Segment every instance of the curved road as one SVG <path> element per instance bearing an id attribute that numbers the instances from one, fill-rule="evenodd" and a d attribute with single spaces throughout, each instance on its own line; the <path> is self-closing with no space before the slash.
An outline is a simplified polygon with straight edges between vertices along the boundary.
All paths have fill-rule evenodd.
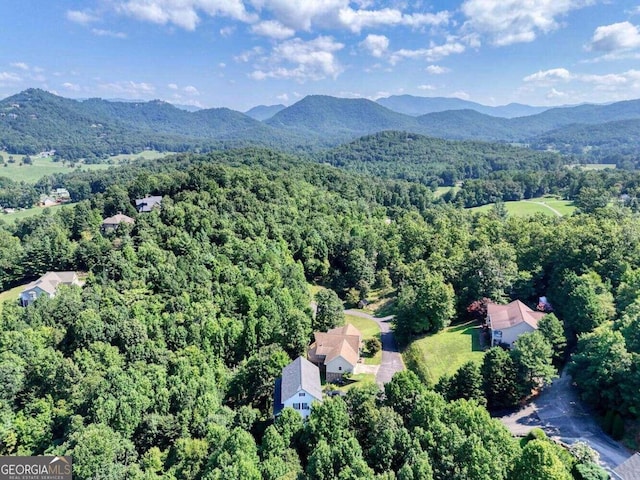
<path id="1" fill-rule="evenodd" d="M 620 444 L 604 433 L 593 417 L 582 404 L 578 397 L 576 390 L 572 385 L 572 378 L 564 372 L 561 377 L 554 380 L 550 386 L 544 389 L 538 397 L 533 400 L 524 408 L 500 419 L 514 435 L 522 436 L 527 434 L 532 427 L 540 427 L 551 437 L 568 444 L 572 444 L 578 441 L 584 441 L 600 454 L 600 464 L 609 471 L 630 457 L 631 453 Z"/>
<path id="2" fill-rule="evenodd" d="M 381 333 L 382 353 L 382 358 L 380 366 L 376 375 L 376 382 L 381 386 L 389 382 L 395 373 L 405 369 L 401 354 L 400 354 L 391 329 L 391 322 L 393 316 L 378 318 L 358 310 L 350 309 L 344 311 L 345 315 L 350 315 L 358 317 L 365 318 L 375 321 L 380 328 Z"/>

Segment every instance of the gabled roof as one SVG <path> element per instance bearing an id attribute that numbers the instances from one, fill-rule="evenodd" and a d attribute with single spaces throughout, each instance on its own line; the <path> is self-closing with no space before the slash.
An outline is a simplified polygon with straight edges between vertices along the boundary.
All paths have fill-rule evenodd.
<path id="1" fill-rule="evenodd" d="M 139 199 L 135 199 L 136 207 L 139 212 L 148 212 L 152 211 L 155 206 L 159 206 L 162 200 L 162 196 L 152 196 Z"/>
<path id="2" fill-rule="evenodd" d="M 636 453 L 624 462 L 616 467 L 613 471 L 621 478 L 624 480 L 640 480 L 640 453 L 636 452 Z"/>
<path id="3" fill-rule="evenodd" d="M 356 336 L 361 337 L 361 333 L 354 325 L 349 323 L 343 326 L 328 330 L 326 334 L 337 335 L 352 335 Z"/>
<path id="4" fill-rule="evenodd" d="M 23 292 L 30 290 L 37 287 L 51 295 L 55 294 L 56 289 L 59 284 L 80 284 L 76 272 L 72 271 L 62 271 L 60 272 L 48 272 L 33 282 L 32 282 L 25 286 Z"/>
<path id="5" fill-rule="evenodd" d="M 318 362 L 323 362 L 325 365 L 337 357 L 341 356 L 354 366 L 357 364 L 361 337 L 359 331 L 351 325 L 330 330 L 327 332 L 314 332 L 315 342 L 309 347 L 309 356 L 311 360 Z M 354 335 L 341 333 L 344 331 L 349 331 L 357 334 Z"/>
<path id="6" fill-rule="evenodd" d="M 117 225 L 121 223 L 127 223 L 131 224 L 135 223 L 135 219 L 123 214 L 119 213 L 113 216 L 105 218 L 102 223 L 104 225 Z"/>
<path id="7" fill-rule="evenodd" d="M 282 402 L 290 398 L 300 390 L 304 390 L 317 399 L 322 399 L 322 394 L 319 368 L 315 365 L 302 357 L 299 357 L 282 369 L 281 398 Z"/>
<path id="8" fill-rule="evenodd" d="M 516 300 L 506 305 L 500 305 L 493 303 L 489 303 L 487 307 L 487 312 L 491 328 L 494 330 L 508 329 L 522 323 L 526 323 L 534 329 L 538 329 L 538 321 L 545 315 L 544 312 L 535 312 L 519 300 Z"/>
<path id="9" fill-rule="evenodd" d="M 359 356 L 357 350 L 354 349 L 347 338 L 343 338 L 339 345 L 335 348 L 327 355 L 324 363 L 327 364 L 336 358 L 341 357 L 354 366 L 357 364 Z"/>

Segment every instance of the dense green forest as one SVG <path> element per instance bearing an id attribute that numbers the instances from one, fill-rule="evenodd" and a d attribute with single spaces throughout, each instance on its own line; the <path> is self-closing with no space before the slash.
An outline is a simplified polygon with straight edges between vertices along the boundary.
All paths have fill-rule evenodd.
<path id="1" fill-rule="evenodd" d="M 186 154 L 101 172 L 80 172 L 44 179 L 33 188 L 65 186 L 78 203 L 72 207 L 0 226 L 0 291 L 27 281 L 49 270 L 80 270 L 88 273 L 85 287 L 62 287 L 53 299 L 42 297 L 26 309 L 7 301 L 0 312 L 0 379 L 5 388 L 0 397 L 0 454 L 72 454 L 76 478 L 276 479 L 280 478 L 343 479 L 580 479 L 597 470 L 591 456 L 566 451 L 537 432 L 520 443 L 486 411 L 514 405 L 530 391 L 548 382 L 566 360 L 581 391 L 616 437 L 633 436 L 640 404 L 640 343 L 637 338 L 640 313 L 640 229 L 636 212 L 619 202 L 607 205 L 616 192 L 635 189 L 640 177 L 632 172 L 582 172 L 570 169 L 552 185 L 572 192 L 581 203 L 579 213 L 570 217 L 508 217 L 497 208 L 487 214 L 471 214 L 457 207 L 453 198 L 438 201 L 426 185 L 359 174 L 264 149 L 246 148 L 202 155 Z M 397 289 L 396 332 L 402 342 L 436 331 L 456 320 L 481 315 L 485 299 L 504 301 L 517 298 L 533 306 L 540 295 L 547 295 L 556 308 L 538 332 L 525 336 L 511 352 L 489 349 L 482 366 L 466 365 L 452 377 L 430 385 L 418 371 L 398 374 L 382 393 L 375 388 L 354 388 L 343 398 L 326 399 L 304 424 L 292 409 L 273 422 L 271 408 L 274 381 L 284 365 L 304 351 L 319 320 L 312 317 L 308 283 L 317 283 L 342 295 L 381 286 Z M 100 234 L 101 220 L 120 211 L 135 217 L 135 225 L 122 225 L 114 233 Z M 150 194 L 164 196 L 161 210 L 136 215 L 133 200 Z"/>

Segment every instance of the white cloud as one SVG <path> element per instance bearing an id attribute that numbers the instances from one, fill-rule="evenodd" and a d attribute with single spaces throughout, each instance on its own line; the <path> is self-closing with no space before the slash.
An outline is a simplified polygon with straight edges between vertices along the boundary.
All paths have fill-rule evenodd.
<path id="1" fill-rule="evenodd" d="M 14 73 L 10 72 L 0 72 L 0 81 L 3 82 L 19 82 L 23 79 L 20 76 Z"/>
<path id="2" fill-rule="evenodd" d="M 168 88 L 172 90 L 176 90 L 178 89 L 178 85 L 174 83 L 171 83 L 167 85 Z"/>
<path id="3" fill-rule="evenodd" d="M 252 26 L 251 31 L 256 34 L 280 40 L 285 39 L 291 37 L 295 35 L 295 30 L 292 29 L 281 24 L 280 22 L 272 20 L 267 20 L 259 23 Z"/>
<path id="4" fill-rule="evenodd" d="M 70 21 L 80 24 L 85 25 L 98 21 L 100 19 L 96 15 L 88 11 L 70 10 L 66 12 L 66 18 Z"/>
<path id="5" fill-rule="evenodd" d="M 10 64 L 12 67 L 17 68 L 23 70 L 29 70 L 29 65 L 23 62 L 15 62 Z"/>
<path id="6" fill-rule="evenodd" d="M 441 45 L 437 45 L 432 42 L 429 48 L 417 49 L 418 50 L 401 49 L 392 53 L 390 60 L 393 65 L 403 59 L 424 59 L 428 61 L 436 61 L 452 54 L 461 53 L 465 51 L 466 47 L 461 43 L 452 37 L 447 40 L 447 42 Z"/>
<path id="7" fill-rule="evenodd" d="M 563 68 L 556 68 L 543 71 L 539 71 L 533 74 L 524 77 L 523 81 L 529 83 L 534 83 L 542 85 L 547 85 L 561 81 L 568 81 L 572 79 L 572 75 L 567 69 Z"/>
<path id="8" fill-rule="evenodd" d="M 140 20 L 163 25 L 172 24 L 187 30 L 194 30 L 199 22 L 201 13 L 211 16 L 222 16 L 242 21 L 249 22 L 257 20 L 255 16 L 248 13 L 241 0 L 128 0 L 117 5 L 117 11 Z"/>
<path id="9" fill-rule="evenodd" d="M 221 36 L 226 38 L 227 37 L 231 36 L 235 31 L 236 30 L 234 26 L 229 26 L 221 28 L 219 32 Z"/>
<path id="10" fill-rule="evenodd" d="M 288 102 L 289 101 L 289 97 L 287 93 L 283 93 L 283 94 L 278 95 L 275 97 L 279 100 L 284 102 Z"/>
<path id="11" fill-rule="evenodd" d="M 200 95 L 200 93 L 196 87 L 190 85 L 185 87 L 184 87 L 183 91 L 188 94 L 191 95 L 196 95 L 194 96 Z"/>
<path id="12" fill-rule="evenodd" d="M 126 34 L 122 32 L 118 32 L 109 30 L 99 29 L 95 28 L 91 30 L 91 33 L 97 36 L 103 36 L 121 39 L 123 39 L 128 38 Z"/>
<path id="13" fill-rule="evenodd" d="M 218 65 L 219 68 L 226 68 L 226 63 L 222 62 L 221 61 Z"/>
<path id="14" fill-rule="evenodd" d="M 386 36 L 382 35 L 369 34 L 364 40 L 360 43 L 361 47 L 368 51 L 372 56 L 379 58 L 383 56 L 387 52 L 389 45 L 389 40 Z"/>
<path id="15" fill-rule="evenodd" d="M 450 72 L 450 69 L 448 68 L 437 65 L 430 65 L 426 67 L 426 72 L 432 75 L 439 75 L 444 74 Z"/>
<path id="16" fill-rule="evenodd" d="M 115 82 L 100 84 L 98 88 L 113 94 L 125 95 L 133 97 L 138 96 L 148 96 L 154 94 L 156 88 L 151 84 L 143 82 L 138 83 L 131 81 L 118 81 L 120 82 Z"/>
<path id="17" fill-rule="evenodd" d="M 387 8 L 379 10 L 354 10 L 350 8 L 340 8 L 338 19 L 341 24 L 355 33 L 359 33 L 362 29 L 381 26 L 392 26 L 401 25 L 415 27 L 419 27 L 427 25 L 437 26 L 447 24 L 451 15 L 447 11 L 443 11 L 436 14 L 426 13 L 428 14 L 405 14 L 398 10 Z"/>
<path id="18" fill-rule="evenodd" d="M 567 93 L 560 91 L 559 91 L 554 88 L 553 88 L 547 93 L 546 98 L 549 100 L 566 97 Z"/>
<path id="19" fill-rule="evenodd" d="M 375 3 L 371 1 L 327 0 L 249 0 L 257 10 L 269 12 L 277 21 L 297 31 L 301 30 L 310 31 L 314 27 L 337 28 L 346 28 L 357 34 L 366 28 L 382 26 L 397 26 L 401 25 L 416 28 L 430 25 L 434 26 L 448 24 L 451 14 L 446 11 L 435 13 L 406 13 L 396 8 L 368 9 Z M 351 7 L 352 3 L 356 5 L 355 9 Z"/>
<path id="20" fill-rule="evenodd" d="M 81 90 L 81 87 L 77 84 L 72 83 L 68 82 L 66 82 L 61 85 L 65 88 L 65 89 L 76 92 Z"/>
<path id="21" fill-rule="evenodd" d="M 261 64 L 249 75 L 258 81 L 268 78 L 278 78 L 293 79 L 300 82 L 308 80 L 318 80 L 329 77 L 336 78 L 343 70 L 334 53 L 342 49 L 344 45 L 327 36 L 320 36 L 312 40 L 306 41 L 296 38 L 282 42 L 274 47 L 270 55 L 262 60 Z"/>
<path id="22" fill-rule="evenodd" d="M 457 91 L 453 93 L 452 92 L 451 97 L 453 97 L 458 98 L 463 100 L 467 100 L 471 97 L 470 96 L 467 92 L 463 91 Z"/>
<path id="23" fill-rule="evenodd" d="M 251 49 L 240 54 L 234 57 L 234 61 L 244 63 L 249 62 L 249 61 L 257 56 L 261 55 L 265 52 L 261 47 L 257 46 Z"/>
<path id="24" fill-rule="evenodd" d="M 540 32 L 546 33 L 559 28 L 558 17 L 562 17 L 572 10 L 579 9 L 595 3 L 596 0 L 467 0 L 461 5 L 461 10 L 468 19 L 464 26 L 472 31 L 487 35 L 495 45 L 503 46 L 515 43 L 533 41 Z"/>
<path id="25" fill-rule="evenodd" d="M 638 27 L 627 21 L 604 26 L 600 26 L 596 29 L 590 42 L 587 46 L 588 50 L 600 51 L 609 53 L 636 49 L 640 47 L 640 31 Z"/>
<path id="26" fill-rule="evenodd" d="M 432 85 L 428 84 L 423 84 L 416 87 L 420 90 L 427 91 L 431 91 L 436 90 L 436 87 Z"/>

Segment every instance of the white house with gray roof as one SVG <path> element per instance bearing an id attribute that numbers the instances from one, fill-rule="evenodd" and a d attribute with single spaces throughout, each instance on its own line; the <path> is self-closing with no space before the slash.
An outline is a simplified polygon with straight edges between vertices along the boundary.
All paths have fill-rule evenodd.
<path id="1" fill-rule="evenodd" d="M 58 272 L 48 272 L 35 281 L 28 284 L 20 294 L 20 305 L 27 306 L 34 302 L 40 295 L 46 295 L 53 298 L 59 285 L 73 285 L 82 286 L 83 282 L 79 278 L 77 272 L 71 271 L 60 271 Z"/>
<path id="2" fill-rule="evenodd" d="M 274 396 L 274 415 L 278 415 L 285 407 L 290 407 L 297 411 L 303 419 L 307 418 L 311 411 L 313 401 L 322 402 L 322 393 L 319 368 L 301 356 L 282 369 L 282 376 L 276 380 Z"/>

